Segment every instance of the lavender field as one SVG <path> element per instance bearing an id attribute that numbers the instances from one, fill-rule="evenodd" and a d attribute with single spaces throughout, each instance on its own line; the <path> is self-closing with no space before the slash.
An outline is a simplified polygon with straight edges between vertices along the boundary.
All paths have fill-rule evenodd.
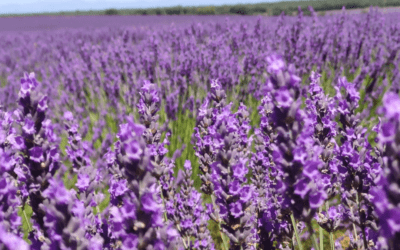
<path id="1" fill-rule="evenodd" d="M 266 17 L 262 16 L 184 16 L 36 17 L 0 18 L 0 249 L 84 249 L 203 250 L 288 249 L 341 250 L 400 249 L 400 16 L 395 13 L 382 14 L 372 7 L 368 13 L 348 15 L 346 11 L 330 16 L 320 16 L 311 9 L 311 16 L 303 16 L 301 9 L 297 16 Z"/>

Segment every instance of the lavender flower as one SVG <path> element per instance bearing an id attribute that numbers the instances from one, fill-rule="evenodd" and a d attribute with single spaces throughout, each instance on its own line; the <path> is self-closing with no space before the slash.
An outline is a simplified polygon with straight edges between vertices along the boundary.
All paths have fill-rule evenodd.
<path id="1" fill-rule="evenodd" d="M 174 222 L 178 229 L 184 243 L 185 249 L 215 249 L 211 237 L 210 233 L 207 227 L 208 225 L 209 216 L 206 214 L 202 204 L 201 194 L 193 187 L 193 180 L 191 180 L 192 170 L 190 161 L 186 160 L 184 166 L 184 171 L 180 171 L 178 174 L 177 183 L 180 187 L 180 191 L 168 200 L 166 204 L 166 211 L 168 219 Z M 191 241 L 193 237 L 195 241 Z"/>
<path id="2" fill-rule="evenodd" d="M 400 104 L 400 99 L 397 93 L 390 92 L 385 94 L 383 101 L 383 106 L 380 111 L 384 115 L 382 124 L 380 126 L 378 137 L 379 141 L 378 142 L 381 148 L 383 168 L 376 179 L 377 186 L 373 187 L 372 194 L 373 198 L 372 201 L 374 205 L 375 211 L 379 219 L 380 235 L 382 237 L 379 242 L 381 249 L 395 249 L 398 244 L 400 244 L 400 211 L 399 207 L 400 201 L 398 197 L 399 189 L 398 185 L 399 181 L 399 154 L 400 142 L 399 137 L 400 133 L 399 129 L 400 121 L 400 110 L 398 104 Z"/>
<path id="3" fill-rule="evenodd" d="M 35 74 L 31 73 L 24 76 L 21 80 L 21 88 L 19 94 L 20 111 L 15 113 L 16 117 L 15 120 L 19 126 L 19 132 L 13 134 L 10 138 L 12 144 L 20 150 L 21 154 L 15 158 L 17 164 L 15 169 L 22 191 L 23 205 L 27 202 L 32 207 L 35 231 L 42 230 L 45 236 L 47 237 L 44 220 L 45 212 L 41 209 L 41 205 L 45 199 L 42 192 L 48 187 L 48 182 L 55 174 L 59 167 L 58 139 L 54 132 L 54 128 L 50 120 L 45 120 L 45 113 L 47 109 L 47 97 L 40 94 L 36 89 L 39 85 L 35 78 Z"/>
<path id="4" fill-rule="evenodd" d="M 161 132 L 158 126 L 158 121 L 159 115 L 157 114 L 159 110 L 160 106 L 160 101 L 156 87 L 156 85 L 146 82 L 141 89 L 139 102 L 137 105 L 140 116 L 141 125 L 142 123 L 146 128 L 144 132 L 143 131 L 143 136 L 147 144 L 151 154 L 151 159 L 153 168 L 152 173 L 158 181 L 164 173 L 165 169 L 164 164 L 164 158 L 168 151 L 165 147 L 165 144 L 169 144 L 167 137 L 164 142 L 160 143 L 161 137 Z"/>
<path id="5" fill-rule="evenodd" d="M 338 100 L 338 111 L 342 128 L 339 130 L 342 136 L 341 141 L 342 145 L 337 150 L 337 170 L 340 177 L 341 186 L 340 190 L 342 201 L 349 216 L 350 221 L 361 229 L 360 240 L 358 230 L 354 229 L 355 242 L 367 249 L 368 243 L 366 232 L 367 228 L 377 229 L 370 192 L 371 187 L 375 186 L 374 181 L 379 171 L 379 160 L 372 155 L 372 148 L 366 137 L 366 129 L 360 126 L 360 114 L 355 112 L 358 107 L 359 93 L 355 88 L 354 84 L 348 83 L 344 77 L 340 79 L 336 89 L 337 90 L 336 97 Z M 341 89 L 345 89 L 343 97 L 341 93 Z"/>
<path id="6" fill-rule="evenodd" d="M 250 140 L 247 140 L 247 134 L 250 128 L 246 120 L 246 111 L 245 106 L 241 105 L 236 115 L 231 113 L 231 105 L 227 105 L 221 109 L 221 113 L 215 117 L 215 123 L 207 129 L 213 130 L 213 143 L 216 151 L 215 160 L 211 165 L 212 169 L 212 180 L 218 208 L 218 215 L 212 214 L 210 215 L 213 220 L 217 220 L 220 216 L 224 223 L 221 225 L 224 233 L 229 237 L 232 249 L 252 249 L 255 242 L 254 236 L 255 230 L 254 206 L 252 205 L 254 197 L 254 187 L 251 185 L 246 185 L 247 180 L 245 176 L 248 172 L 247 161 L 249 145 Z"/>
<path id="7" fill-rule="evenodd" d="M 118 135 L 118 140 L 115 145 L 115 152 L 110 151 L 107 156 L 107 161 L 112 175 L 109 183 L 110 187 L 111 201 L 109 224 L 109 230 L 111 242 L 111 246 L 117 248 L 119 247 L 145 249 L 149 247 L 157 248 L 162 247 L 169 249 L 175 247 L 178 234 L 172 225 L 165 224 L 162 217 L 164 209 L 160 196 L 160 191 L 156 179 L 152 176 L 151 172 L 153 168 L 151 161 L 151 153 L 142 135 L 146 128 L 144 126 L 135 124 L 132 119 L 128 119 L 128 123 L 121 125 Z"/>
<path id="8" fill-rule="evenodd" d="M 270 65 L 269 69 L 270 77 L 264 87 L 265 95 L 263 99 L 261 109 L 266 116 L 262 116 L 261 125 L 263 129 L 266 147 L 258 149 L 267 151 L 264 153 L 260 152 L 272 160 L 275 165 L 272 169 L 273 187 L 279 195 L 278 197 L 278 204 L 275 209 L 268 213 L 266 209 L 265 225 L 273 225 L 275 224 L 267 221 L 275 218 L 271 212 L 278 213 L 277 217 L 283 218 L 290 224 L 297 227 L 290 218 L 292 213 L 295 219 L 300 219 L 306 223 L 310 232 L 312 233 L 311 220 L 319 207 L 323 204 L 327 197 L 327 194 L 321 182 L 321 174 L 318 170 L 323 164 L 320 158 L 323 149 L 313 141 L 312 137 L 314 130 L 312 121 L 308 115 L 300 109 L 300 79 L 295 75 L 291 66 L 287 67 L 280 58 L 275 56 L 268 59 Z M 289 237 L 292 238 L 295 230 L 289 230 Z M 274 191 L 270 191 L 269 197 L 274 197 Z M 275 175 L 273 170 L 275 166 L 278 171 Z M 295 237 L 299 240 L 297 232 Z"/>
<path id="9" fill-rule="evenodd" d="M 211 176 L 212 170 L 211 165 L 215 160 L 216 155 L 215 154 L 216 148 L 213 142 L 213 139 L 215 135 L 214 125 L 216 120 L 216 116 L 222 112 L 226 102 L 226 94 L 222 87 L 218 82 L 218 79 L 211 82 L 211 91 L 204 101 L 199 111 L 196 122 L 195 132 L 193 134 L 193 140 L 195 140 L 195 153 L 199 160 L 199 167 L 202 173 L 200 176 L 202 182 L 201 189 L 205 194 L 211 194 L 214 189 Z M 211 101 L 213 106 L 209 107 L 209 102 Z M 231 107 L 225 107 L 228 109 Z"/>
<path id="10" fill-rule="evenodd" d="M 71 210 L 74 215 L 80 222 L 85 231 L 84 237 L 90 240 L 94 238 L 101 248 L 100 242 L 104 241 L 98 232 L 102 232 L 101 226 L 102 221 L 98 205 L 105 196 L 101 193 L 96 193 L 104 187 L 100 181 L 102 173 L 101 169 L 95 169 L 90 158 L 90 153 L 87 149 L 89 145 L 85 142 L 81 141 L 81 137 L 78 131 L 78 125 L 71 112 L 64 113 L 65 127 L 68 133 L 69 146 L 66 147 L 68 157 L 72 164 L 71 170 L 77 175 L 77 181 L 75 185 L 80 198 L 75 199 L 73 207 Z M 93 208 L 96 208 L 97 212 L 97 217 L 93 212 Z"/>
<path id="11" fill-rule="evenodd" d="M 16 208 L 22 206 L 21 192 L 18 188 L 19 185 L 15 168 L 16 162 L 16 154 L 19 148 L 13 148 L 8 139 L 13 136 L 15 131 L 11 128 L 13 121 L 11 113 L 0 111 L 0 118 L 2 122 L 0 124 L 0 199 L 1 203 L 0 208 L 0 230 L 13 234 L 12 239 L 9 243 L 4 242 L 5 245 L 10 244 L 13 242 L 18 242 L 18 240 L 22 235 L 20 228 L 22 221 L 17 212 Z M 8 241 L 4 237 L 2 241 Z"/>
<path id="12" fill-rule="evenodd" d="M 34 249 L 39 249 L 39 244 L 42 248 L 65 249 L 73 248 L 78 249 L 89 249 L 89 242 L 85 237 L 85 232 L 84 227 L 82 227 L 80 218 L 73 216 L 73 205 L 75 197 L 75 190 L 67 190 L 64 186 L 63 182 L 59 179 L 50 179 L 48 188 L 44 191 L 42 193 L 44 200 L 42 204 L 39 205 L 41 210 L 45 212 L 44 221 L 44 232 L 48 239 L 41 237 L 37 238 L 32 238 Z"/>

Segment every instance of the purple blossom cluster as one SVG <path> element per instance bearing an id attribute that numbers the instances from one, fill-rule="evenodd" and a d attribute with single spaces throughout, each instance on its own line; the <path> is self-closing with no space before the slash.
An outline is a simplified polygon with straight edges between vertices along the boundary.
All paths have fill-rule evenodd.
<path id="1" fill-rule="evenodd" d="M 136 124 L 132 120 L 128 120 L 128 123 L 121 125 L 120 130 L 117 136 L 118 140 L 115 144 L 115 151 L 110 151 L 106 156 L 110 174 L 112 175 L 109 181 L 109 190 L 111 197 L 108 220 L 105 224 L 108 239 L 107 240 L 112 248 L 135 249 L 174 249 L 178 244 L 176 240 L 178 233 L 172 223 L 163 222 L 163 205 L 160 194 L 160 187 L 157 183 L 156 178 L 152 176 L 153 166 L 151 162 L 151 154 L 150 150 L 146 145 L 143 135 L 145 129 L 144 125 Z"/>
<path id="2" fill-rule="evenodd" d="M 326 249 L 328 244 L 331 249 L 396 250 L 400 244 L 400 133 L 399 60 L 400 26 L 394 24 L 398 17 L 382 14 L 372 8 L 366 14 L 350 16 L 344 11 L 336 16 L 320 17 L 310 7 L 311 17 L 304 16 L 300 8 L 297 17 L 281 16 L 276 19 L 251 18 L 232 23 L 228 18 L 215 22 L 172 25 L 171 29 L 137 28 L 97 29 L 91 32 L 77 30 L 19 35 L 9 34 L 0 39 L 0 86 L 0 249 L 136 249 L 145 250 L 234 249 Z M 16 80 L 22 70 L 33 70 L 37 73 L 24 74 L 18 85 Z"/>
<path id="3" fill-rule="evenodd" d="M 400 222 L 399 218 L 400 212 L 399 205 L 400 201 L 399 196 L 399 170 L 400 120 L 400 111 L 399 107 L 400 101 L 399 95 L 393 92 L 385 93 L 383 101 L 383 106 L 381 110 L 383 117 L 375 129 L 378 133 L 377 140 L 378 141 L 377 154 L 379 157 L 379 162 L 383 167 L 378 169 L 379 173 L 374 180 L 376 184 L 371 191 L 372 201 L 380 224 L 379 239 L 379 245 L 381 249 L 395 249 L 399 243 L 400 235 Z"/>

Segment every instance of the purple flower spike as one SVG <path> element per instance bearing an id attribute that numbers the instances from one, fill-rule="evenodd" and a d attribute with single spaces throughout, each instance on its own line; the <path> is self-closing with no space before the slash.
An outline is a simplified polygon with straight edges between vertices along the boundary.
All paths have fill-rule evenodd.
<path id="1" fill-rule="evenodd" d="M 252 204 L 255 196 L 255 191 L 243 184 L 247 181 L 246 176 L 248 172 L 247 159 L 249 154 L 251 142 L 247 137 L 250 129 L 248 114 L 246 107 L 242 104 L 234 115 L 231 111 L 232 104 L 221 106 L 225 101 L 222 97 L 226 96 L 218 82 L 213 81 L 210 97 L 213 100 L 214 108 L 209 110 L 209 120 L 206 115 L 199 121 L 199 126 L 195 128 L 195 136 L 199 141 L 197 154 L 200 159 L 200 168 L 204 174 L 200 177 L 203 181 L 202 190 L 211 193 L 213 188 L 217 207 L 210 216 L 215 222 L 220 223 L 218 218 L 222 218 L 224 223 L 221 225 L 225 234 L 230 238 L 232 249 L 240 249 L 252 244 L 256 241 L 254 233 L 255 219 L 253 214 L 254 208 Z M 205 132 L 202 139 L 198 134 L 199 129 Z M 204 141 L 208 138 L 210 143 L 205 145 Z M 212 185 L 208 184 L 211 180 Z"/>
<path id="2" fill-rule="evenodd" d="M 163 220 L 164 207 L 160 196 L 161 196 L 157 181 L 151 171 L 152 160 L 149 148 L 142 134 L 136 132 L 143 132 L 144 127 L 133 123 L 133 119 L 129 118 L 127 123 L 120 126 L 120 131 L 118 134 L 118 140 L 115 144 L 115 152 L 110 151 L 107 155 L 110 176 L 109 187 L 109 191 L 111 195 L 110 214 L 108 221 L 104 226 L 111 233 L 107 238 L 114 247 L 125 242 L 127 247 L 139 244 L 146 248 L 154 248 L 161 247 L 166 249 L 175 247 L 179 245 L 179 237 L 169 235 L 170 223 Z M 135 157 L 131 157 L 134 150 Z"/>
<path id="3" fill-rule="evenodd" d="M 319 207 L 321 207 L 328 197 L 328 190 L 320 180 L 326 180 L 323 175 L 329 165 L 332 154 L 327 145 L 333 140 L 335 127 L 334 120 L 335 113 L 333 100 L 325 97 L 319 83 L 319 74 L 311 73 L 311 83 L 306 90 L 300 84 L 300 79 L 295 73 L 293 68 L 284 64 L 279 71 L 269 68 L 269 77 L 264 88 L 264 97 L 259 108 L 261 115 L 260 130 L 256 130 L 256 146 L 257 154 L 253 155 L 252 170 L 256 173 L 266 177 L 259 181 L 260 177 L 254 177 L 259 195 L 258 208 L 260 230 L 270 235 L 260 236 L 260 245 L 270 249 L 276 240 L 291 239 L 294 235 L 294 229 L 292 225 L 291 214 L 298 220 L 302 220 L 312 233 L 311 222 Z M 308 94 L 306 101 L 307 110 L 301 110 L 300 106 L 301 100 L 301 93 Z M 268 62 L 271 64 L 280 59 L 271 57 Z M 281 230 L 283 226 L 287 230 Z M 268 203 L 274 201 L 272 205 Z"/>
<path id="4" fill-rule="evenodd" d="M 360 96 L 353 83 L 349 83 L 344 77 L 340 77 L 336 88 L 336 99 L 338 103 L 338 114 L 342 127 L 338 129 L 341 136 L 341 146 L 334 148 L 336 155 L 334 158 L 337 172 L 332 171 L 333 177 L 336 177 L 336 185 L 340 187 L 339 191 L 342 197 L 343 213 L 348 215 L 354 226 L 358 225 L 362 240 L 358 242 L 366 248 L 368 247 L 367 235 L 370 230 L 376 230 L 377 226 L 376 222 L 370 194 L 371 188 L 376 185 L 373 180 L 376 178 L 375 173 L 380 164 L 380 154 L 376 148 L 373 153 L 372 148 L 367 139 L 366 129 L 360 126 L 361 114 L 356 112 L 359 104 Z M 372 243 L 376 242 L 376 238 L 371 238 Z"/>
<path id="5" fill-rule="evenodd" d="M 385 143 L 391 142 L 394 141 L 396 135 L 396 131 L 395 124 L 391 123 L 393 122 L 388 122 L 381 125 L 381 129 L 382 133 L 380 133 L 379 138 L 378 136 L 380 142 Z"/>
<path id="6" fill-rule="evenodd" d="M 26 195 L 26 191 L 18 181 L 18 172 L 22 169 L 17 165 L 19 156 L 15 152 L 15 151 L 10 144 L 6 144 L 5 141 L 0 143 L 0 219 L 0 248 L 14 248 L 20 244 L 21 248 L 28 249 L 27 244 L 22 239 L 21 229 L 22 223 L 21 217 L 18 216 L 18 210 L 13 208 L 22 207 L 21 193 L 21 189 Z M 13 132 L 6 128 L 5 123 L 0 124 L 0 133 L 6 135 Z M 7 115 L 0 109 L 0 119 L 5 117 Z"/>
<path id="7" fill-rule="evenodd" d="M 212 194 L 214 189 L 211 176 L 212 172 L 212 168 L 211 166 L 215 160 L 216 155 L 215 153 L 217 148 L 221 145 L 221 141 L 216 140 L 214 125 L 218 116 L 222 114 L 226 101 L 226 94 L 218 80 L 212 80 L 211 85 L 211 90 L 199 109 L 193 136 L 193 140 L 195 140 L 195 153 L 199 160 L 199 166 L 201 173 L 200 178 L 202 182 L 201 189 L 205 194 Z"/>
<path id="8" fill-rule="evenodd" d="M 398 185 L 400 178 L 398 174 L 400 169 L 400 161 L 399 157 L 400 147 L 400 118 L 400 98 L 397 93 L 390 92 L 385 94 L 383 101 L 383 107 L 381 111 L 383 115 L 382 120 L 382 126 L 378 126 L 378 131 L 379 145 L 375 152 L 380 157 L 378 161 L 383 163 L 383 169 L 378 169 L 375 181 L 376 185 L 372 189 L 372 201 L 374 205 L 375 211 L 379 218 L 379 233 L 383 240 L 378 243 L 390 249 L 391 246 L 396 246 L 400 244 L 400 199 L 399 197 L 400 189 Z"/>
<path id="9" fill-rule="evenodd" d="M 158 181 L 167 171 L 165 167 L 165 155 L 169 152 L 165 146 L 166 144 L 169 145 L 168 136 L 164 139 L 164 142 L 160 143 L 161 137 L 161 132 L 163 132 L 159 129 L 158 120 L 159 116 L 158 113 L 160 106 L 160 100 L 157 85 L 146 82 L 141 89 L 139 102 L 137 106 L 139 112 L 140 118 L 141 123 L 145 126 L 144 130 L 142 134 L 148 146 L 147 146 L 151 153 L 152 168 L 151 172 Z M 137 157 L 142 153 L 138 151 L 137 145 L 126 145 L 128 151 L 133 153 L 130 155 L 133 157 Z"/>
<path id="10" fill-rule="evenodd" d="M 191 162 L 186 160 L 184 164 L 184 171 L 179 171 L 176 179 L 174 178 L 172 168 L 168 173 L 164 179 L 162 179 L 163 187 L 167 185 L 170 189 L 164 189 L 164 199 L 167 199 L 167 204 L 166 208 L 167 218 L 177 224 L 178 232 L 181 237 L 183 245 L 189 248 L 195 246 L 196 246 L 200 249 L 213 249 L 214 245 L 212 243 L 210 233 L 207 228 L 207 224 L 209 218 L 202 205 L 201 194 L 193 187 L 193 180 L 191 180 L 192 171 Z M 175 193 L 173 189 L 177 189 L 179 184 L 180 189 L 180 193 Z M 189 238 L 195 238 L 194 242 Z M 202 241 L 202 245 L 198 244 Z M 168 178 L 171 181 L 167 182 Z"/>

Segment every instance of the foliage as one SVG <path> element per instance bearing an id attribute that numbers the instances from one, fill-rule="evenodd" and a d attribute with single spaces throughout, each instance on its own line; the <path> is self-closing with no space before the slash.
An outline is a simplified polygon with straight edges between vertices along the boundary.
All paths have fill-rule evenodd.
<path id="1" fill-rule="evenodd" d="M 104 11 L 105 15 L 119 15 L 119 11 L 116 9 L 108 9 Z"/>
<path id="2" fill-rule="evenodd" d="M 216 14 L 215 7 L 213 6 L 209 6 L 205 7 L 201 7 L 197 8 L 196 13 L 196 14 L 201 15 L 214 15 Z"/>

